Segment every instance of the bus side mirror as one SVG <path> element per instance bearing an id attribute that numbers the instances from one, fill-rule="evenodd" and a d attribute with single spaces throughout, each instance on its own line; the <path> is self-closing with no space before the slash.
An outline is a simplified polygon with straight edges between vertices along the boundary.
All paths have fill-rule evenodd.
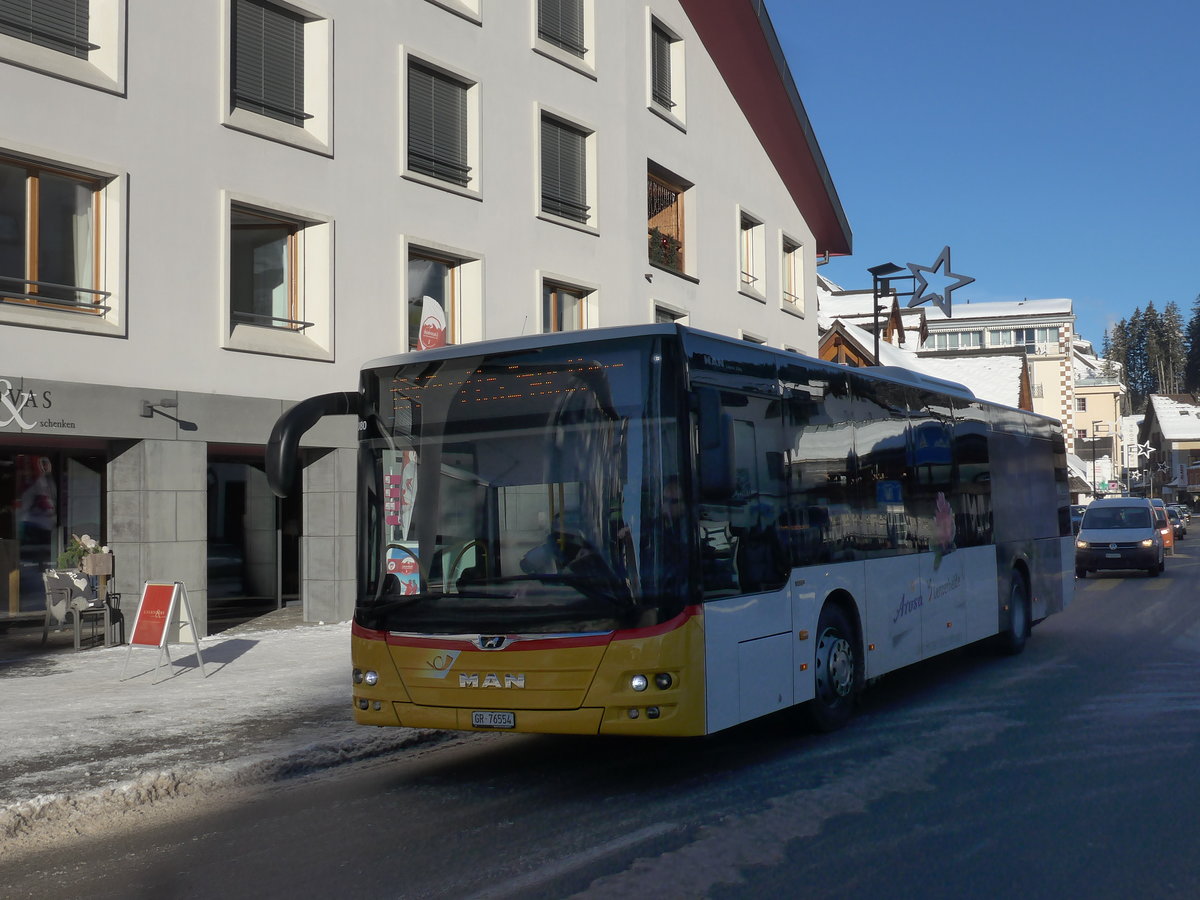
<path id="1" fill-rule="evenodd" d="M 355 392 L 338 392 L 316 396 L 300 402 L 283 413 L 273 427 L 267 446 L 265 464 L 269 487 L 276 496 L 286 498 L 289 494 L 296 478 L 299 443 L 302 436 L 326 415 L 338 415 L 359 414 L 361 407 L 361 395 Z"/>
<path id="2" fill-rule="evenodd" d="M 732 417 L 722 410 L 719 391 L 712 388 L 701 388 L 697 390 L 698 406 L 699 448 L 698 472 L 701 499 L 713 501 L 728 499 L 733 493 L 735 484 L 733 446 L 734 435 Z"/>

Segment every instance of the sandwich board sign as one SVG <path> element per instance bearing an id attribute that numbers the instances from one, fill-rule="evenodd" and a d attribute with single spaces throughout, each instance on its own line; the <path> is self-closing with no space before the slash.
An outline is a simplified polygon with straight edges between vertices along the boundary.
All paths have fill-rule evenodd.
<path id="1" fill-rule="evenodd" d="M 203 676 L 207 677 L 194 624 L 194 620 L 184 584 L 178 581 L 171 583 L 145 583 L 133 624 L 125 665 L 122 670 L 121 681 L 124 679 L 129 660 L 135 647 L 158 648 L 159 653 L 155 668 L 156 674 L 165 653 L 169 665 L 171 661 L 168 646 L 168 638 L 173 624 L 192 626 L 192 639 Z M 186 612 L 187 619 L 179 617 Z"/>

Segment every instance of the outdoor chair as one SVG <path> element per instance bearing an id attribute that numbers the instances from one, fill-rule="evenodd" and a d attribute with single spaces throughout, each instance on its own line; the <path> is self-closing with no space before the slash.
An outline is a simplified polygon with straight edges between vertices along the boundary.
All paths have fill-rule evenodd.
<path id="1" fill-rule="evenodd" d="M 111 610 L 107 603 L 98 603 L 85 576 L 51 570 L 43 573 L 46 595 L 46 605 L 42 643 L 46 644 L 52 623 L 57 631 L 72 625 L 75 650 L 81 649 L 83 624 L 91 624 L 91 637 L 96 638 L 96 625 L 102 626 L 102 637 L 104 646 L 111 646 L 112 626 Z"/>

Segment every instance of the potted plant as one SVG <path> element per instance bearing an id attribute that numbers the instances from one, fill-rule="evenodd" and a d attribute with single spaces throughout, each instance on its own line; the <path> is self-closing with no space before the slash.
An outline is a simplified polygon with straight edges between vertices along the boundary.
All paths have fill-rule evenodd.
<path id="1" fill-rule="evenodd" d="M 72 535 L 71 540 L 66 549 L 58 555 L 58 569 L 81 569 L 85 574 L 95 576 L 112 574 L 113 558 L 107 547 L 100 546 L 96 540 L 86 534 L 82 536 Z"/>

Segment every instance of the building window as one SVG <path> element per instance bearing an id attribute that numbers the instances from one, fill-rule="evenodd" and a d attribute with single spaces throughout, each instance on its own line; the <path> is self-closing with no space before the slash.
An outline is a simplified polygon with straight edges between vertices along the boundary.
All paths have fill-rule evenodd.
<path id="1" fill-rule="evenodd" d="M 542 114 L 541 121 L 541 209 L 544 213 L 587 225 L 591 218 L 591 208 L 588 201 L 587 145 L 590 134 L 550 115 Z"/>
<path id="2" fill-rule="evenodd" d="M 5 301 L 96 313 L 106 312 L 106 293 L 99 290 L 99 216 L 101 181 L 20 161 L 0 158 L 0 296 Z"/>
<path id="3" fill-rule="evenodd" d="M 236 0 L 232 42 L 233 57 L 232 106 L 297 126 L 313 116 L 305 112 L 304 47 L 305 19 L 293 11 L 262 0 Z"/>
<path id="4" fill-rule="evenodd" d="M 649 173 L 647 186 L 649 263 L 680 273 L 685 272 L 684 186 L 653 173 Z"/>
<path id="5" fill-rule="evenodd" d="M 461 186 L 467 186 L 471 180 L 471 168 L 468 164 L 468 85 L 428 66 L 412 61 L 408 69 L 408 168 L 412 171 Z"/>
<path id="6" fill-rule="evenodd" d="M 740 216 L 739 237 L 739 284 L 742 291 L 751 293 L 758 297 L 763 295 L 762 273 L 764 269 L 764 245 L 763 241 L 764 227 L 762 223 L 743 212 Z"/>
<path id="7" fill-rule="evenodd" d="M 1075 401 L 1075 410 L 1081 412 L 1087 412 L 1087 397 L 1077 397 Z"/>
<path id="8" fill-rule="evenodd" d="M 415 252 L 409 254 L 408 265 L 408 347 L 409 351 L 430 349 L 456 343 L 455 337 L 459 323 L 460 260 Z"/>
<path id="9" fill-rule="evenodd" d="M 654 320 L 655 324 L 687 324 L 688 320 L 687 314 L 664 307 L 660 305 L 656 305 L 654 311 Z"/>
<path id="10" fill-rule="evenodd" d="M 127 0 L 0 0 L 0 59 L 27 69 L 70 80 L 74 83 L 122 95 L 125 91 L 125 11 Z"/>
<path id="11" fill-rule="evenodd" d="M 101 48 L 89 41 L 89 0 L 0 0 L 0 33 L 43 47 L 81 59 L 87 59 L 89 51 Z"/>
<path id="12" fill-rule="evenodd" d="M 428 0 L 430 2 L 477 24 L 480 22 L 480 0 Z"/>
<path id="13" fill-rule="evenodd" d="M 1086 440 L 1088 436 L 1086 429 L 1076 429 L 1076 440 Z"/>
<path id="14" fill-rule="evenodd" d="M 1057 351 L 1058 337 L 1058 329 L 1050 327 L 1031 328 L 991 329 L 989 333 L 989 347 L 1021 347 L 1029 354 L 1047 354 Z"/>
<path id="15" fill-rule="evenodd" d="M 588 292 L 581 289 L 550 282 L 545 282 L 543 286 L 542 309 L 542 329 L 544 333 L 580 330 L 585 327 L 585 314 Z"/>
<path id="16" fill-rule="evenodd" d="M 656 19 L 652 19 L 650 42 L 650 86 L 651 108 L 668 114 L 675 119 L 682 119 L 685 80 L 683 74 L 683 44 L 680 38 Z"/>
<path id="17" fill-rule="evenodd" d="M 983 336 L 981 331 L 967 331 L 963 332 L 939 332 L 930 334 L 925 341 L 925 348 L 943 351 L 950 350 L 969 349 L 982 347 L 982 340 Z"/>
<path id="18" fill-rule="evenodd" d="M 585 42 L 585 19 L 584 0 L 537 0 L 537 33 L 539 38 L 569 53 L 582 59 L 588 51 Z"/>
<path id="19" fill-rule="evenodd" d="M 1031 387 L 1031 394 L 1034 399 L 1040 399 L 1044 397 L 1044 391 L 1042 383 L 1034 383 Z"/>
<path id="20" fill-rule="evenodd" d="M 231 321 L 235 324 L 244 324 L 300 331 L 311 323 L 303 322 L 299 299 L 298 258 L 302 223 L 277 217 L 261 212 L 234 206 L 231 212 L 230 299 Z"/>
<path id="21" fill-rule="evenodd" d="M 782 242 L 782 298 L 786 308 L 803 313 L 802 280 L 802 251 L 799 244 L 785 237 Z"/>

